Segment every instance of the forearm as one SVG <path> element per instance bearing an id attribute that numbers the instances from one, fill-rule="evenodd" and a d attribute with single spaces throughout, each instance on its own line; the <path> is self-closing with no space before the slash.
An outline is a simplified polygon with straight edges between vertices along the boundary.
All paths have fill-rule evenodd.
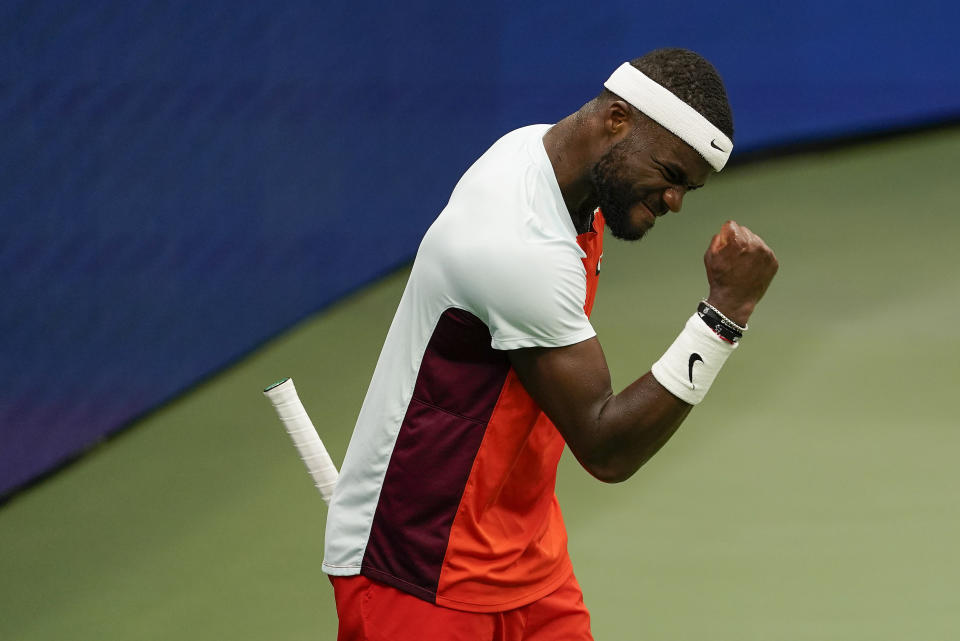
<path id="1" fill-rule="evenodd" d="M 618 482 L 630 477 L 644 463 L 657 452 L 677 429 L 692 407 L 667 390 L 648 372 L 617 395 L 613 393 L 610 376 L 599 342 L 595 338 L 568 347 L 548 349 L 538 348 L 515 350 L 510 354 L 513 365 L 522 383 L 558 428 L 578 461 L 595 477 L 606 482 Z"/>
<path id="2" fill-rule="evenodd" d="M 691 316 L 674 342 L 647 373 L 618 394 L 613 394 L 609 372 L 599 344 L 594 338 L 562 349 L 519 351 L 511 358 L 521 380 L 564 436 L 574 455 L 593 476 L 607 482 L 618 482 L 629 478 L 666 443 L 686 417 L 692 407 L 704 398 L 727 358 L 734 352 L 739 334 L 732 334 L 729 327 L 719 328 L 719 318 L 706 311 Z"/>
<path id="3" fill-rule="evenodd" d="M 512 349 L 509 359 L 525 388 L 558 428 L 578 460 L 594 476 L 610 483 L 628 478 L 666 443 L 689 413 L 693 405 L 701 401 L 741 337 L 750 315 L 779 267 L 774 254 L 760 238 L 747 229 L 729 220 L 712 240 L 704 258 L 710 289 L 709 304 L 690 317 L 675 341 L 646 374 L 618 394 L 613 394 L 607 363 L 596 337 L 565 347 Z"/>

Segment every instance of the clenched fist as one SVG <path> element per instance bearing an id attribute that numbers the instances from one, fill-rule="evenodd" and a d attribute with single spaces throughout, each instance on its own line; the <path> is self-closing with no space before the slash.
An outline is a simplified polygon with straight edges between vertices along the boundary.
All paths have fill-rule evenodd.
<path id="1" fill-rule="evenodd" d="M 762 239 L 746 227 L 732 221 L 727 221 L 713 238 L 704 256 L 704 260 L 710 291 L 707 301 L 729 318 L 741 326 L 745 326 L 757 302 L 761 299 L 778 269 L 778 262 L 773 252 Z"/>

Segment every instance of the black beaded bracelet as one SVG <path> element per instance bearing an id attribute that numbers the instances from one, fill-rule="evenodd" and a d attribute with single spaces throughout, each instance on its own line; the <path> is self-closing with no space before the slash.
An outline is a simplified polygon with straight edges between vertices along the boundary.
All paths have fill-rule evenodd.
<path id="1" fill-rule="evenodd" d="M 746 328 L 741 328 L 728 319 L 712 306 L 704 301 L 699 304 L 697 311 L 698 315 L 708 327 L 722 339 L 728 343 L 735 344 L 742 338 L 743 332 Z"/>

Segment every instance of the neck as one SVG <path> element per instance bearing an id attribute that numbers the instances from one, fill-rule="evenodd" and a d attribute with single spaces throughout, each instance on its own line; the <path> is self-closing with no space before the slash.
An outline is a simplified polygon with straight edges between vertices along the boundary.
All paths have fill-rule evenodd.
<path id="1" fill-rule="evenodd" d="M 591 133 L 588 125 L 579 111 L 566 117 L 551 128 L 543 137 L 544 146 L 551 163 L 567 209 L 578 232 L 582 233 L 588 229 L 596 200 L 591 179 L 591 172 L 597 153 L 592 142 L 595 138 Z"/>

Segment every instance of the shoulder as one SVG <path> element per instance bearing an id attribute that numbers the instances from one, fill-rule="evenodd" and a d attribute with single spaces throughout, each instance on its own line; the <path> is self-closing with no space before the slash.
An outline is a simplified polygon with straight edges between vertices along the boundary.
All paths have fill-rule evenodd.
<path id="1" fill-rule="evenodd" d="M 490 146 L 467 170 L 454 188 L 451 198 L 451 203 L 455 203 L 460 197 L 473 198 L 478 193 L 496 195 L 509 196 L 517 193 L 515 188 L 527 184 L 532 171 L 537 169 L 536 156 L 530 152 L 535 145 L 540 143 L 543 135 L 551 125 L 530 125 L 507 133 Z"/>
<path id="2" fill-rule="evenodd" d="M 499 349 L 512 349 L 535 346 L 557 346 L 579 341 L 594 334 L 584 310 L 587 292 L 587 278 L 583 262 L 575 249 L 563 242 L 528 243 L 524 257 L 512 256 L 490 272 L 493 276 L 483 291 L 484 309 L 495 347 Z"/>
<path id="3" fill-rule="evenodd" d="M 482 320 L 490 329 L 494 347 L 508 349 L 537 345 L 565 344 L 570 337 L 586 338 L 594 334 L 582 335 L 589 326 L 583 307 L 586 299 L 587 279 L 581 251 L 574 241 L 551 233 L 536 216 L 528 212 L 517 212 L 524 219 L 518 227 L 502 229 L 483 228 L 464 233 L 452 226 L 434 226 L 424 239 L 415 267 L 416 277 L 443 292 L 449 304 L 466 309 Z"/>
<path id="4" fill-rule="evenodd" d="M 585 331 L 586 317 L 583 308 L 586 296 L 586 274 L 576 236 L 558 188 L 551 184 L 548 163 L 541 140 L 549 124 L 520 129 L 502 138 L 464 176 L 443 212 L 429 229 L 420 247 L 414 269 L 416 278 L 441 294 L 450 305 L 463 307 L 483 320 L 491 330 L 495 347 L 526 346 L 525 341 L 543 339 L 548 344 Z"/>

